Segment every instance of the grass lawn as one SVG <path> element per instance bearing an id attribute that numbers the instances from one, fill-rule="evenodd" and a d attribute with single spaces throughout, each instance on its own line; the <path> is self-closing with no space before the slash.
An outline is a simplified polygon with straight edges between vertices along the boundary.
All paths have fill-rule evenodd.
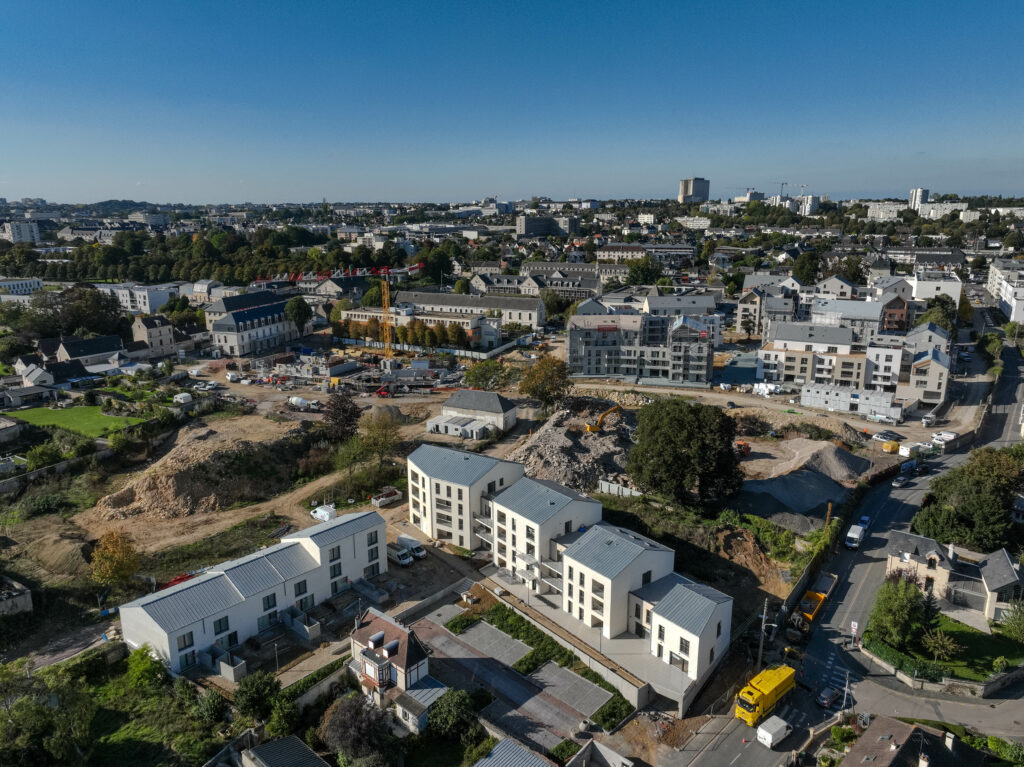
<path id="1" fill-rule="evenodd" d="M 268 536 L 287 521 L 282 517 L 261 515 L 242 522 L 202 540 L 157 552 L 143 557 L 140 564 L 140 571 L 148 575 L 153 575 L 159 583 L 167 582 L 175 575 L 202 567 L 249 554 L 259 547 L 274 544 L 279 540 Z"/>
<path id="2" fill-rule="evenodd" d="M 77 406 L 64 409 L 53 409 L 42 407 L 13 412 L 9 414 L 36 426 L 57 426 L 94 439 L 121 430 L 129 425 L 140 423 L 144 420 L 132 417 L 116 417 L 103 414 L 100 406 Z"/>
<path id="3" fill-rule="evenodd" d="M 991 635 L 987 635 L 940 613 L 939 620 L 939 629 L 956 640 L 964 648 L 959 657 L 943 664 L 952 676 L 970 680 L 983 681 L 993 673 L 993 661 L 1000 656 L 1005 657 L 1009 663 L 1008 669 L 1024 662 L 1024 645 L 1002 634 L 996 628 Z M 928 660 L 933 660 L 927 653 L 913 653 L 918 657 Z"/>

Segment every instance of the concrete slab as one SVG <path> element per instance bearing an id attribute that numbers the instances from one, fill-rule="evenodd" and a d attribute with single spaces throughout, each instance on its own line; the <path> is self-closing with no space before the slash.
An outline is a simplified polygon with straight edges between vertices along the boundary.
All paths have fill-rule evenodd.
<path id="1" fill-rule="evenodd" d="M 612 697 L 611 693 L 553 662 L 549 661 L 529 675 L 543 690 L 589 717 Z"/>
<path id="2" fill-rule="evenodd" d="M 455 604 L 445 604 L 437 607 L 426 616 L 434 622 L 442 626 L 450 620 L 463 612 L 464 609 Z"/>
<path id="3" fill-rule="evenodd" d="M 459 634 L 459 638 L 486 656 L 491 657 L 510 667 L 517 661 L 528 653 L 530 649 L 526 644 L 509 636 L 487 623 L 480 621 Z M 577 708 L 571 701 L 562 698 L 570 705 Z"/>
<path id="4" fill-rule="evenodd" d="M 507 733 L 541 753 L 549 751 L 560 743 L 561 739 L 550 731 L 540 726 L 535 719 L 525 715 L 518 709 L 501 700 L 495 700 L 481 711 L 481 716 L 490 721 Z"/>
<path id="5" fill-rule="evenodd" d="M 941 612 L 951 618 L 967 625 L 985 634 L 991 634 L 991 628 L 983 613 L 964 607 L 956 605 L 944 599 L 939 599 L 938 604 Z"/>

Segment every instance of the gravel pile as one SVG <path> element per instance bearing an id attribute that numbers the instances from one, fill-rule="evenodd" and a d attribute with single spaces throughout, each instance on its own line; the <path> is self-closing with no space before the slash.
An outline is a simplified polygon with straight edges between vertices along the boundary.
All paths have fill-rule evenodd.
<path id="1" fill-rule="evenodd" d="M 823 526 L 828 502 L 839 503 L 846 497 L 847 489 L 827 476 L 810 469 L 802 469 L 782 476 L 770 479 L 745 481 L 742 491 L 729 503 L 741 512 L 755 514 L 802 535 Z"/>
<path id="2" fill-rule="evenodd" d="M 816 451 L 804 465 L 804 468 L 813 470 L 839 483 L 856 483 L 860 476 L 869 470 L 871 466 L 871 461 L 855 455 L 844 449 L 833 444 L 826 444 L 820 449 Z"/>

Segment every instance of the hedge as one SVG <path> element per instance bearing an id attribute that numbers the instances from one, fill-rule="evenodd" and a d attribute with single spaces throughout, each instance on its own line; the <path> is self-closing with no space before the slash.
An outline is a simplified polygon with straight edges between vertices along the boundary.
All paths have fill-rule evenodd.
<path id="1" fill-rule="evenodd" d="M 348 663 L 350 655 L 346 654 L 340 658 L 324 666 L 299 680 L 281 691 L 280 697 L 286 701 L 293 702 L 315 685 Z"/>
<path id="2" fill-rule="evenodd" d="M 915 678 L 933 682 L 939 682 L 948 675 L 947 669 L 940 664 L 925 660 L 914 658 L 903 653 L 880 640 L 876 639 L 870 631 L 865 631 L 862 642 L 865 649 L 882 660 L 892 665 L 897 669 Z"/>
<path id="3" fill-rule="evenodd" d="M 456 635 L 460 634 L 480 620 L 480 616 L 463 612 L 457 615 L 444 624 L 446 629 Z"/>
<path id="4" fill-rule="evenodd" d="M 484 616 L 486 621 L 505 633 L 529 645 L 532 649 L 514 664 L 513 668 L 523 674 L 531 673 L 550 660 L 563 667 L 583 666 L 582 661 L 573 653 L 531 623 L 503 605 L 495 605 Z M 614 686 L 590 668 L 583 667 L 575 673 L 612 694 L 611 698 L 594 713 L 592 719 L 604 729 L 609 732 L 635 710 Z"/>
<path id="5" fill-rule="evenodd" d="M 549 756 L 560 765 L 565 765 L 574 755 L 580 751 L 581 746 L 574 741 L 566 739 L 550 750 Z"/>

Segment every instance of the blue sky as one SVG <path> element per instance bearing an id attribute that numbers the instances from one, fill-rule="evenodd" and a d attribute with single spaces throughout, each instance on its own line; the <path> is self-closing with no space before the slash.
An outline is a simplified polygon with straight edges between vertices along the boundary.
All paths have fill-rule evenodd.
<path id="1" fill-rule="evenodd" d="M 128 198 L 165 202 L 357 200 L 464 200 L 482 197 L 672 197 L 682 176 L 710 177 L 713 196 L 733 196 L 749 186 L 771 193 L 780 179 L 832 197 L 902 195 L 918 184 L 939 192 L 1024 194 L 1024 8 L 1017 2 L 715 2 L 376 2 L 0 2 L 0 17 L 9 33 L 0 49 L 0 148 L 0 197 L 38 196 L 62 202 Z"/>

